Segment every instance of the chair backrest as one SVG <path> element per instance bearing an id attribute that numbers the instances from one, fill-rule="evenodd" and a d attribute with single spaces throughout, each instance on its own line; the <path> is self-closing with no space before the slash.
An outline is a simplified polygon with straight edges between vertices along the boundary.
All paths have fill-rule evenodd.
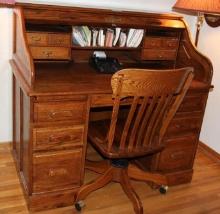
<path id="1" fill-rule="evenodd" d="M 115 149 L 114 140 L 119 111 L 121 102 L 128 97 L 131 102 L 120 139 L 117 145 L 118 152 L 122 154 L 125 150 L 131 152 L 139 150 L 146 150 L 148 151 L 157 149 L 157 147 L 161 147 L 161 141 L 170 122 L 177 110 L 185 94 L 188 89 L 193 78 L 193 68 L 188 67 L 180 69 L 160 70 L 136 69 L 127 69 L 121 70 L 114 74 L 111 81 L 113 93 L 114 104 L 110 126 L 107 138 L 108 148 L 108 153 Z"/>

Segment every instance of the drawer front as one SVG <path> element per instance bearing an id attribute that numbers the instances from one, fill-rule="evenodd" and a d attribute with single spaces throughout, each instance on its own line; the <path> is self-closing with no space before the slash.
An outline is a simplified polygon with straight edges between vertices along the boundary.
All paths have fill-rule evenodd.
<path id="1" fill-rule="evenodd" d="M 178 39 L 176 38 L 166 38 L 168 39 L 163 39 L 162 43 L 162 47 L 166 49 L 177 49 L 178 47 Z"/>
<path id="2" fill-rule="evenodd" d="M 33 133 L 33 140 L 34 150 L 43 150 L 64 149 L 70 149 L 71 147 L 82 146 L 83 144 L 83 140 L 84 126 L 80 125 L 82 126 L 71 126 L 65 127 L 59 128 L 61 127 L 45 128 L 34 128 Z"/>
<path id="3" fill-rule="evenodd" d="M 90 100 L 90 104 L 92 107 L 105 106 L 111 106 L 113 105 L 113 101 L 112 96 L 111 94 L 105 94 L 103 95 L 92 95 Z"/>
<path id="4" fill-rule="evenodd" d="M 176 56 L 176 50 L 163 50 L 147 49 L 143 49 L 142 52 L 142 60 L 175 60 Z"/>
<path id="5" fill-rule="evenodd" d="M 144 42 L 144 48 L 152 49 L 153 48 L 161 48 L 162 44 L 162 40 L 161 38 L 153 37 L 145 37 Z"/>
<path id="6" fill-rule="evenodd" d="M 192 95 L 188 94 L 190 95 L 186 95 L 183 101 L 178 110 L 178 112 L 187 112 L 198 111 L 202 111 L 204 107 L 205 103 L 205 98 L 206 98 L 205 96 L 200 94 L 196 95 Z"/>
<path id="7" fill-rule="evenodd" d="M 53 59 L 62 60 L 69 59 L 71 58 L 70 54 L 70 50 L 69 48 L 61 47 L 30 47 L 31 52 L 34 59 Z"/>
<path id="8" fill-rule="evenodd" d="M 28 44 L 30 45 L 37 46 L 46 46 L 48 41 L 48 37 L 47 34 L 43 33 L 28 32 L 27 35 Z"/>
<path id="9" fill-rule="evenodd" d="M 60 190 L 66 188 L 72 188 L 79 187 L 81 182 L 81 171 L 83 167 L 82 164 L 82 150 L 81 149 L 77 150 L 71 151 L 66 152 L 64 151 L 53 153 L 39 154 L 35 154 L 33 158 L 33 192 L 38 192 L 51 191 Z"/>
<path id="10" fill-rule="evenodd" d="M 71 45 L 71 34 L 67 33 L 52 33 L 34 32 L 28 32 L 27 34 L 28 44 L 32 46 L 53 46 L 70 47 Z"/>
<path id="11" fill-rule="evenodd" d="M 55 102 L 53 103 L 35 103 L 34 106 L 34 121 L 37 122 L 49 122 L 68 121 L 74 121 L 80 123 L 80 124 L 85 122 L 84 119 L 86 115 L 86 103 L 84 102 L 67 102 L 65 103 Z"/>
<path id="12" fill-rule="evenodd" d="M 159 48 L 160 49 L 170 49 L 174 48 L 177 49 L 178 47 L 178 38 L 162 37 L 145 37 L 144 46 L 144 48 L 149 49 Z"/>
<path id="13" fill-rule="evenodd" d="M 178 170 L 189 169 L 192 167 L 192 162 L 194 158 L 195 149 L 196 149 L 197 140 L 196 136 L 187 136 L 189 137 L 178 138 L 170 140 L 167 141 L 167 145 L 163 151 L 161 152 L 159 162 L 159 170 L 166 171 Z"/>
<path id="14" fill-rule="evenodd" d="M 70 47 L 71 45 L 71 35 L 69 34 L 48 34 L 48 45 L 55 46 Z"/>
<path id="15" fill-rule="evenodd" d="M 171 122 L 168 127 L 165 135 L 168 136 L 177 136 L 186 134 L 191 133 L 197 133 L 200 129 L 201 121 L 200 123 L 201 119 L 200 117 L 195 117 L 181 118 L 177 116 L 175 116 Z"/>

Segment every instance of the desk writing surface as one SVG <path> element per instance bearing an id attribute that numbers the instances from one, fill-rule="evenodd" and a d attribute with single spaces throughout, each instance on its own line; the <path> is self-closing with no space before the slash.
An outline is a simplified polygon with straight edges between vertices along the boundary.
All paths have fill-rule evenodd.
<path id="1" fill-rule="evenodd" d="M 93 94 L 112 93 L 111 86 L 111 74 L 101 74 L 96 72 L 89 64 L 85 63 L 39 63 L 35 65 L 36 67 L 36 82 L 35 87 L 32 93 L 33 95 L 60 94 Z"/>
<path id="2" fill-rule="evenodd" d="M 89 94 L 112 94 L 111 85 L 111 80 L 112 74 L 102 74 L 97 72 L 87 63 L 62 63 L 59 62 L 55 63 L 35 63 L 36 75 L 36 83 L 34 89 L 30 95 L 60 95 Z M 210 86 L 201 82 L 197 81 L 193 81 L 191 85 L 190 90 L 194 90 L 201 89 L 207 90 Z"/>

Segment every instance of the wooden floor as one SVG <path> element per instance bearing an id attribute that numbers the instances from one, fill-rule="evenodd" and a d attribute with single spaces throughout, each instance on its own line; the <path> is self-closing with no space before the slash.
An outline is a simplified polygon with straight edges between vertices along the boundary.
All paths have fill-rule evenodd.
<path id="1" fill-rule="evenodd" d="M 194 175 L 192 183 L 169 188 L 169 192 L 165 195 L 161 195 L 155 190 L 150 189 L 145 183 L 139 182 L 132 182 L 132 183 L 143 203 L 145 214 L 165 214 L 171 213 L 178 214 L 207 214 L 220 214 L 220 162 L 208 156 L 199 148 L 194 169 Z M 0 214 L 28 214 L 28 212 L 16 172 L 12 156 L 10 152 L 10 144 L 0 144 Z M 85 201 L 86 205 L 82 213 L 87 214 L 132 214 L 133 210 L 131 204 L 122 191 L 119 185 L 114 183 L 112 183 L 105 187 L 89 195 Z M 40 212 L 37 213 L 41 214 L 72 214 L 76 213 L 72 206 L 63 208 Z M 87 172 L 87 180 L 92 178 L 95 175 Z"/>

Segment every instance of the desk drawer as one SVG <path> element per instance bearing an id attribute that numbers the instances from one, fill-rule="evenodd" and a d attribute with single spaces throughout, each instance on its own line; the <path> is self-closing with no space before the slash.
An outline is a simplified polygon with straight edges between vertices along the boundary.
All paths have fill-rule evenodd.
<path id="1" fill-rule="evenodd" d="M 90 103 L 91 107 L 98 107 L 109 106 L 113 106 L 114 102 L 114 100 L 112 98 L 112 94 L 105 94 L 101 95 L 93 95 L 89 98 L 92 98 L 90 99 Z M 126 98 L 121 101 L 121 105 L 128 105 L 132 104 L 132 101 L 134 101 L 130 98 Z"/>
<path id="2" fill-rule="evenodd" d="M 34 32 L 28 32 L 27 35 L 27 40 L 29 45 L 40 46 L 46 46 L 48 42 L 48 35 L 46 33 Z"/>
<path id="3" fill-rule="evenodd" d="M 55 46 L 66 47 L 70 47 L 71 45 L 71 34 L 69 33 L 55 33 L 47 32 L 49 33 L 43 32 L 28 32 L 27 35 L 28 44 L 31 46 Z"/>
<path id="4" fill-rule="evenodd" d="M 155 49 L 153 48 L 162 49 L 177 49 L 178 47 L 178 38 L 166 37 L 145 37 L 144 44 L 144 48 L 149 49 Z"/>
<path id="5" fill-rule="evenodd" d="M 186 169 L 190 169 L 192 166 L 192 162 L 194 158 L 195 149 L 196 147 L 197 137 L 193 135 L 192 136 L 184 137 L 173 139 L 167 141 L 167 145 L 160 155 L 159 166 L 158 170 L 167 171 L 177 170 Z"/>
<path id="6" fill-rule="evenodd" d="M 168 127 L 165 135 L 168 136 L 175 136 L 184 135 L 190 133 L 197 133 L 200 129 L 201 122 L 201 118 L 199 117 L 193 117 L 193 114 L 192 117 L 178 117 L 178 113 L 173 119 L 169 125 Z"/>
<path id="7" fill-rule="evenodd" d="M 48 45 L 55 46 L 70 47 L 71 45 L 71 34 L 48 34 Z"/>
<path id="8" fill-rule="evenodd" d="M 178 44 L 179 44 L 178 38 L 165 38 L 167 39 L 163 39 L 162 42 L 162 47 L 166 49 L 177 49 L 178 48 Z"/>
<path id="9" fill-rule="evenodd" d="M 70 121 L 74 121 L 80 123 L 80 124 L 85 122 L 86 110 L 86 103 L 84 102 L 66 102 L 62 103 L 58 102 L 52 102 L 50 103 L 35 103 L 34 106 L 34 121 L 37 122 L 47 122 Z"/>
<path id="10" fill-rule="evenodd" d="M 153 48 L 161 48 L 162 44 L 162 39 L 159 37 L 145 37 L 144 42 L 144 48 L 152 49 Z"/>
<path id="11" fill-rule="evenodd" d="M 107 106 L 112 106 L 114 102 L 113 103 L 112 94 L 105 94 L 103 95 L 91 95 L 90 104 L 92 107 Z"/>
<path id="12" fill-rule="evenodd" d="M 141 55 L 142 60 L 175 60 L 176 56 L 176 50 L 164 50 L 148 49 L 143 49 L 142 52 L 142 57 Z"/>
<path id="13" fill-rule="evenodd" d="M 206 96 L 205 96 L 201 94 L 197 94 L 193 95 L 189 94 L 191 95 L 186 95 L 184 99 L 183 100 L 183 101 L 178 110 L 178 112 L 187 112 L 198 111 L 202 111 L 204 107 L 206 99 Z"/>
<path id="14" fill-rule="evenodd" d="M 84 126 L 80 125 L 78 126 L 59 127 L 47 128 L 34 128 L 33 133 L 33 144 L 34 150 L 44 150 L 63 149 L 67 149 L 83 145 L 83 140 Z"/>
<path id="15" fill-rule="evenodd" d="M 71 151 L 63 151 L 51 153 L 39 154 L 35 154 L 33 158 L 33 192 L 40 192 L 60 190 L 66 188 L 72 188 L 79 187 L 81 182 L 81 171 L 83 167 L 82 164 L 82 149 Z"/>
<path id="16" fill-rule="evenodd" d="M 66 60 L 71 58 L 70 49 L 71 48 L 59 47 L 30 47 L 31 52 L 34 59 L 53 59 L 62 60 Z"/>

